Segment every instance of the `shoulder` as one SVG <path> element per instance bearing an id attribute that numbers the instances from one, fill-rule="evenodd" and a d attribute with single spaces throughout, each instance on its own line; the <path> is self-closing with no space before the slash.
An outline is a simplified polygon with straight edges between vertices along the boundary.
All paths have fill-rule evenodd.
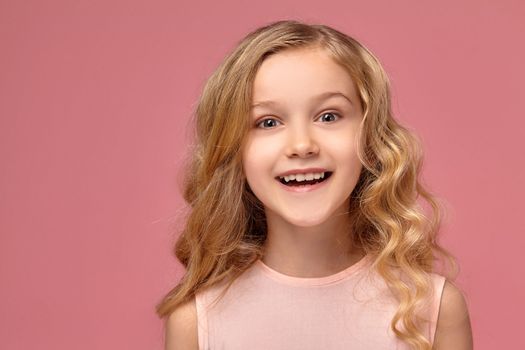
<path id="1" fill-rule="evenodd" d="M 174 310 L 166 320 L 165 327 L 165 350 L 198 350 L 197 315 L 196 304 L 195 297 L 191 299 L 191 300 L 180 305 Z"/>
<path id="2" fill-rule="evenodd" d="M 450 349 L 465 350 L 473 348 L 472 332 L 467 303 L 463 294 L 459 288 L 450 281 L 445 280 L 440 304 L 434 341 L 433 349 Z"/>

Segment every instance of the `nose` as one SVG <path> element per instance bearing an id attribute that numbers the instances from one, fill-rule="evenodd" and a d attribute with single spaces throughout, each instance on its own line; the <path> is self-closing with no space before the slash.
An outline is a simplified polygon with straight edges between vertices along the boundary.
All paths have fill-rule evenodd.
<path id="1" fill-rule="evenodd" d="M 296 157 L 305 158 L 313 156 L 319 154 L 319 148 L 318 144 L 312 136 L 310 130 L 308 130 L 308 127 L 299 127 L 289 131 L 288 139 L 288 143 L 286 153 L 288 157 Z"/>

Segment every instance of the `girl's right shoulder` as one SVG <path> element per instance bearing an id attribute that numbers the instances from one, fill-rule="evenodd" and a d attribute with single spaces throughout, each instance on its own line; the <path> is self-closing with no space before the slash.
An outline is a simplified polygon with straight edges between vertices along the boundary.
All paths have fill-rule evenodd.
<path id="1" fill-rule="evenodd" d="M 165 324 L 165 350 L 199 350 L 198 341 L 197 318 L 196 300 L 194 296 L 192 299 L 179 305 L 168 317 Z"/>

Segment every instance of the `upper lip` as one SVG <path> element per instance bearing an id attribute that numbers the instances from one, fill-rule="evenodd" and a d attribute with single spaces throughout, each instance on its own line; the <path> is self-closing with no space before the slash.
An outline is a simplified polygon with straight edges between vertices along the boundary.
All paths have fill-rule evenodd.
<path id="1" fill-rule="evenodd" d="M 317 173 L 329 172 L 328 171 L 328 170 L 324 168 L 306 168 L 304 169 L 293 169 L 280 174 L 276 177 L 281 177 L 290 175 L 295 174 Z"/>

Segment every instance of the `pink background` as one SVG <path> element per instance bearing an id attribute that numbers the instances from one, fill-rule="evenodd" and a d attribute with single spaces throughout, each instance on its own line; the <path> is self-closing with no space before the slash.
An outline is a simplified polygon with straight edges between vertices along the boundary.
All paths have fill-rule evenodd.
<path id="1" fill-rule="evenodd" d="M 523 206 L 525 169 L 524 144 L 524 4 L 519 1 L 266 1 L 250 3 L 246 1 L 195 2 L 118 0 L 74 1 L 0 1 L 0 349 L 162 349 L 162 324 L 154 313 L 154 306 L 184 272 L 171 256 L 173 223 L 183 205 L 175 177 L 188 141 L 188 120 L 203 84 L 227 52 L 249 31 L 272 20 L 291 18 L 329 24 L 357 38 L 379 56 L 392 80 L 396 117 L 421 135 L 427 155 L 423 177 L 430 189 L 444 199 L 449 210 L 440 241 L 458 257 L 461 267 L 459 283 L 467 295 L 477 349 L 525 348 L 523 325 L 525 287 Z"/>

